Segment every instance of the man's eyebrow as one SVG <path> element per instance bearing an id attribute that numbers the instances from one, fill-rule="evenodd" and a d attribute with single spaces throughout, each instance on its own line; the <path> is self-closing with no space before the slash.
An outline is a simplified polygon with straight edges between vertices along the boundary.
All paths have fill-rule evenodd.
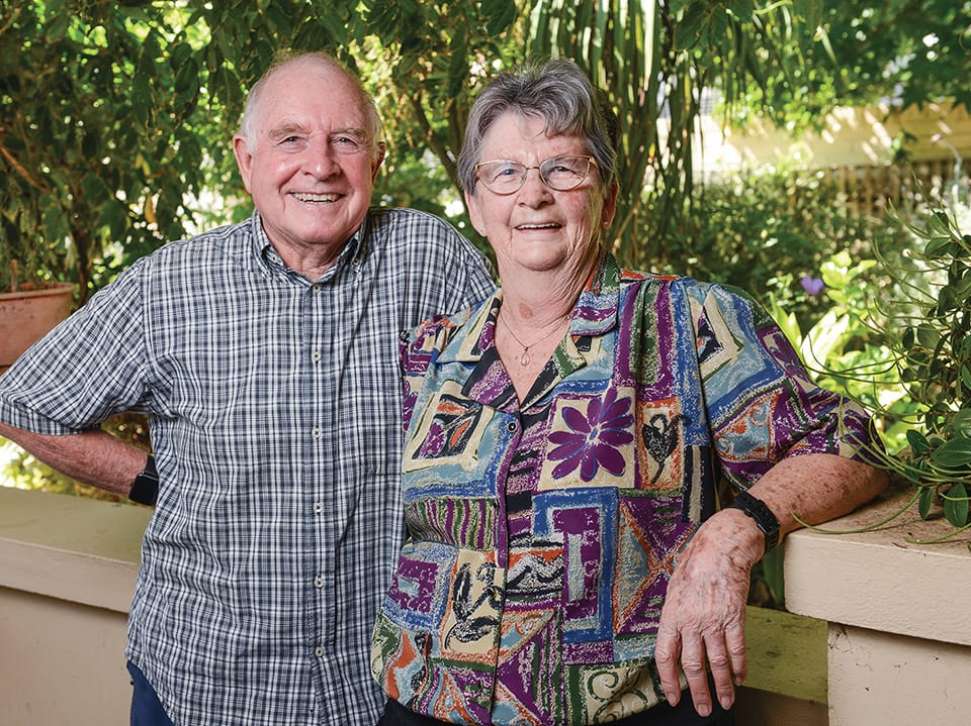
<path id="1" fill-rule="evenodd" d="M 276 139 L 299 133 L 305 135 L 309 133 L 308 127 L 295 122 L 285 122 L 273 128 L 268 132 L 268 136 Z"/>
<path id="2" fill-rule="evenodd" d="M 336 135 L 349 135 L 357 137 L 360 139 L 367 139 L 367 132 L 365 129 L 356 127 L 348 127 L 336 129 L 330 133 L 331 136 Z"/>

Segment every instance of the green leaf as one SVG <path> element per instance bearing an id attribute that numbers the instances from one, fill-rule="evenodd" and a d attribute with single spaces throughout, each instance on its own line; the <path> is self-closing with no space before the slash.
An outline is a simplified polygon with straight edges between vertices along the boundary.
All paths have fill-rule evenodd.
<path id="1" fill-rule="evenodd" d="M 59 12 L 53 16 L 53 20 L 47 26 L 46 35 L 48 42 L 55 43 L 62 40 L 67 30 L 72 15 L 68 12 Z"/>
<path id="2" fill-rule="evenodd" d="M 929 444 L 925 436 L 917 430 L 911 429 L 906 432 L 906 438 L 914 454 L 922 454 L 927 452 L 930 448 Z"/>
<path id="3" fill-rule="evenodd" d="M 938 257 L 944 255 L 951 242 L 951 238 L 948 236 L 936 236 L 931 238 L 925 247 L 924 253 L 927 257 L 932 258 Z"/>
<path id="4" fill-rule="evenodd" d="M 936 495 L 936 487 L 923 487 L 920 492 L 918 504 L 918 509 L 920 517 L 924 520 L 927 520 Z"/>
<path id="5" fill-rule="evenodd" d="M 967 438 L 971 438 L 971 409 L 965 408 L 956 412 L 951 419 L 949 425 L 950 430 L 956 434 Z"/>
<path id="6" fill-rule="evenodd" d="M 959 482 L 951 486 L 943 500 L 943 505 L 945 516 L 949 523 L 956 527 L 961 527 L 968 523 L 969 505 L 967 489 L 964 484 Z"/>
<path id="7" fill-rule="evenodd" d="M 966 365 L 961 367 L 960 375 L 962 382 L 969 391 L 971 391 L 971 369 Z"/>
<path id="8" fill-rule="evenodd" d="M 931 457 L 934 464 L 940 467 L 952 469 L 957 469 L 971 464 L 971 438 L 959 437 L 948 441 L 934 451 Z"/>
<path id="9" fill-rule="evenodd" d="M 483 0 L 482 8 L 487 18 L 487 30 L 488 34 L 494 36 L 498 35 L 508 28 L 515 20 L 517 16 L 517 9 L 514 0 Z"/>
<path id="10" fill-rule="evenodd" d="M 448 97 L 455 98 L 460 94 L 464 86 L 468 71 L 466 36 L 466 32 L 464 28 L 457 32 L 451 43 L 449 51 L 451 55 L 448 74 Z"/>

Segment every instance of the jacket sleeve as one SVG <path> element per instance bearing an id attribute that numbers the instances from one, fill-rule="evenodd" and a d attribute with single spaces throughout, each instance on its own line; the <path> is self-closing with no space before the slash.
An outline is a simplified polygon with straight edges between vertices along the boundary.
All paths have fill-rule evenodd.
<path id="1" fill-rule="evenodd" d="M 782 458 L 814 453 L 826 453 L 865 460 L 865 449 L 872 444 L 868 417 L 858 405 L 814 383 L 788 340 L 766 311 L 747 295 L 738 290 L 712 285 L 692 302 L 692 315 L 705 404 L 716 456 L 725 475 L 737 487 L 747 489 Z"/>

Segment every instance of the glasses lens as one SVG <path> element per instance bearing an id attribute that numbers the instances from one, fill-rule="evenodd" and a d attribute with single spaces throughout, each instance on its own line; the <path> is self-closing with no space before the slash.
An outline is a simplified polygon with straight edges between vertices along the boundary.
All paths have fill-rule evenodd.
<path id="1" fill-rule="evenodd" d="M 491 190 L 497 193 L 512 193 L 519 189 L 526 170 L 524 165 L 509 161 L 495 161 L 481 164 L 478 168 L 479 179 Z"/>
<path id="2" fill-rule="evenodd" d="M 556 190 L 563 191 L 569 190 L 574 188 L 584 181 L 588 174 L 590 163 L 589 157 L 579 156 L 564 156 L 547 159 L 540 167 L 540 173 L 547 185 Z"/>

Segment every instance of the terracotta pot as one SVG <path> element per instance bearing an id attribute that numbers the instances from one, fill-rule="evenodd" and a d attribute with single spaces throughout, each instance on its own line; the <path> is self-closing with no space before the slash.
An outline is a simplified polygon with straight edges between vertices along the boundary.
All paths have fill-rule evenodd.
<path id="1" fill-rule="evenodd" d="M 9 366 L 32 344 L 38 340 L 68 316 L 71 310 L 74 285 L 66 283 L 58 283 L 46 288 L 24 291 L 0 293 L 0 371 Z"/>

